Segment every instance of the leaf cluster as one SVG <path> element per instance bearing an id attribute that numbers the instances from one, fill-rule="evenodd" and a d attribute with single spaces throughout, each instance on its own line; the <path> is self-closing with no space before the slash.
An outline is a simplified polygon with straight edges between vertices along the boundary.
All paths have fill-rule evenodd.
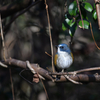
<path id="1" fill-rule="evenodd" d="M 87 15 L 88 13 L 92 13 L 92 17 L 95 21 L 97 19 L 96 8 L 95 7 L 95 3 L 93 7 L 90 3 L 89 3 L 86 1 L 79 1 L 79 3 L 76 2 L 78 1 L 74 1 L 68 6 L 68 10 L 65 14 L 65 19 L 63 23 L 62 24 L 62 29 L 64 32 L 67 28 L 68 30 L 68 31 L 71 37 L 73 37 L 76 30 L 78 26 L 81 28 L 85 29 L 89 29 L 90 22 L 89 21 L 89 17 Z"/>

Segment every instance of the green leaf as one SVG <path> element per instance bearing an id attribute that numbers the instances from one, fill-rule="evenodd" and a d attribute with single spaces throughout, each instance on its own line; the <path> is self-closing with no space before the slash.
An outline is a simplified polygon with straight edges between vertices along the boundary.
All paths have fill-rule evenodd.
<path id="1" fill-rule="evenodd" d="M 69 28 L 70 27 L 66 21 L 63 22 L 63 23 L 66 28 Z"/>
<path id="2" fill-rule="evenodd" d="M 93 17 L 96 21 L 97 17 L 96 10 L 94 10 L 93 13 Z"/>
<path id="3" fill-rule="evenodd" d="M 64 22 L 62 24 L 62 30 L 64 31 L 68 28 L 69 29 L 70 28 L 72 24 L 72 20 L 69 20 L 67 17 Z"/>
<path id="4" fill-rule="evenodd" d="M 96 9 L 96 8 L 95 4 L 96 6 L 95 2 L 93 5 L 94 9 Z"/>
<path id="5" fill-rule="evenodd" d="M 84 2 L 88 0 L 82 0 Z"/>
<path id="6" fill-rule="evenodd" d="M 72 22 L 72 20 L 69 20 L 67 17 L 65 20 L 68 25 L 70 26 Z"/>
<path id="7" fill-rule="evenodd" d="M 71 16 L 75 16 L 77 13 L 77 9 L 78 11 L 77 6 L 77 2 L 75 1 L 71 3 L 68 8 L 68 11 Z"/>
<path id="8" fill-rule="evenodd" d="M 75 32 L 77 28 L 77 26 L 76 22 L 73 22 L 73 25 L 70 27 L 69 32 L 70 36 L 73 37 Z"/>
<path id="9" fill-rule="evenodd" d="M 83 5 L 86 10 L 90 12 L 92 12 L 93 8 L 91 4 L 87 2 L 84 2 Z"/>
<path id="10" fill-rule="evenodd" d="M 85 25 L 82 25 L 82 21 L 80 19 L 79 23 L 78 23 L 80 28 L 89 29 L 89 22 L 85 20 L 83 20 L 83 24 Z"/>
<path id="11" fill-rule="evenodd" d="M 63 22 L 62 24 L 62 30 L 65 31 L 67 29 L 64 24 Z"/>

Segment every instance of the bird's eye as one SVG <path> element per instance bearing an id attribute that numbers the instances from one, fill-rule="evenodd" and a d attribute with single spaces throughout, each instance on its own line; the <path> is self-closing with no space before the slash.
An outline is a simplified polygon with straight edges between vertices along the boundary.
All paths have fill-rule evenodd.
<path id="1" fill-rule="evenodd" d="M 62 46 L 59 48 L 63 49 L 65 47 Z"/>

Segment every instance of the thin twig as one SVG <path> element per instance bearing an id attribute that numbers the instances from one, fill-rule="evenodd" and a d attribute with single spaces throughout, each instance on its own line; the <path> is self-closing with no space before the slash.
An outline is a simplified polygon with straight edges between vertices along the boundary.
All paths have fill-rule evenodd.
<path id="1" fill-rule="evenodd" d="M 38 73 L 32 68 L 30 63 L 28 62 L 30 61 L 26 61 L 27 66 L 31 71 L 33 74 L 34 74 Z M 38 74 L 40 79 L 46 80 L 45 79 L 45 78 L 39 74 Z"/>
<path id="2" fill-rule="evenodd" d="M 99 29 L 100 31 L 100 0 L 93 0 L 95 1 L 96 9 L 97 16 Z"/>
<path id="3" fill-rule="evenodd" d="M 45 1 L 46 9 L 48 22 L 49 32 L 50 38 L 51 48 L 52 60 L 52 69 L 54 73 L 55 71 L 54 65 L 53 54 L 53 46 L 51 33 L 50 24 L 49 14 L 48 10 L 48 6 L 46 2 L 46 0 Z"/>
<path id="4" fill-rule="evenodd" d="M 52 72 L 47 66 L 46 69 L 50 72 Z"/>
<path id="5" fill-rule="evenodd" d="M 41 1 L 43 0 L 39 0 L 35 2 L 30 3 L 32 4 L 30 5 L 25 9 L 24 9 L 18 13 L 14 15 L 13 19 L 11 19 L 11 21 L 3 28 L 4 32 L 12 23 L 15 19 L 27 11 L 33 6 L 37 4 Z"/>
<path id="6" fill-rule="evenodd" d="M 8 66 L 4 64 L 1 62 L 0 61 L 0 66 L 7 68 L 8 68 Z"/>
<path id="7" fill-rule="evenodd" d="M 51 55 L 46 52 L 44 53 L 46 54 L 51 57 L 53 57 Z"/>
<path id="8" fill-rule="evenodd" d="M 67 72 L 61 73 L 63 72 L 57 73 L 58 72 L 52 73 L 54 72 L 50 72 L 47 74 L 54 75 L 76 75 L 76 74 L 88 71 L 100 70 L 100 67 L 95 67 L 93 68 L 88 68 L 75 71 L 71 72 Z"/>
<path id="9" fill-rule="evenodd" d="M 10 74 L 10 78 L 12 90 L 13 98 L 13 100 L 15 100 L 14 92 L 14 88 L 12 78 L 11 71 L 11 67 L 9 70 Z"/>
<path id="10" fill-rule="evenodd" d="M 80 82 L 78 82 L 71 79 L 68 75 L 64 75 L 69 81 L 75 84 L 83 84 Z"/>
<path id="11" fill-rule="evenodd" d="M 92 37 L 94 41 L 96 47 L 100 50 L 100 46 L 99 48 L 96 42 L 93 34 L 92 27 L 91 23 L 90 22 L 90 26 Z"/>
<path id="12" fill-rule="evenodd" d="M 42 83 L 44 89 L 48 100 L 49 100 L 48 94 L 45 86 L 42 80 L 43 79 L 40 79 Z"/>
<path id="13" fill-rule="evenodd" d="M 28 80 L 27 79 L 23 77 L 22 72 L 26 71 L 24 70 L 30 70 L 28 69 L 23 69 L 19 74 L 24 80 L 31 84 L 34 84 Z"/>
<path id="14" fill-rule="evenodd" d="M 74 74 L 75 76 L 75 74 L 84 72 L 89 71 L 100 70 L 100 67 L 96 67 L 94 68 L 88 68 L 79 70 L 72 72 L 68 72 L 68 74 Z"/>
<path id="15" fill-rule="evenodd" d="M 0 22 L 1 34 L 2 41 L 3 51 L 3 57 L 6 62 L 5 51 L 5 46 L 3 34 L 2 24 L 1 17 L 1 13 L 0 15 Z"/>
<path id="16" fill-rule="evenodd" d="M 82 25 L 83 27 L 82 28 L 84 29 L 84 25 L 82 16 L 79 4 L 79 2 L 80 1 L 76 0 L 77 2 L 78 7 L 80 15 L 82 21 Z"/>

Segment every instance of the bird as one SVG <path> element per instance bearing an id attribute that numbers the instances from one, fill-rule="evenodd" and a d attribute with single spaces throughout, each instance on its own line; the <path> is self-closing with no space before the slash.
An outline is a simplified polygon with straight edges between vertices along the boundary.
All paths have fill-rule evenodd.
<path id="1" fill-rule="evenodd" d="M 57 68 L 63 70 L 60 72 L 64 72 L 64 68 L 65 69 L 69 68 L 72 64 L 74 59 L 73 56 L 73 55 L 70 49 L 67 44 L 62 43 L 62 44 L 57 45 L 57 53 L 55 55 L 54 60 L 54 64 Z"/>

